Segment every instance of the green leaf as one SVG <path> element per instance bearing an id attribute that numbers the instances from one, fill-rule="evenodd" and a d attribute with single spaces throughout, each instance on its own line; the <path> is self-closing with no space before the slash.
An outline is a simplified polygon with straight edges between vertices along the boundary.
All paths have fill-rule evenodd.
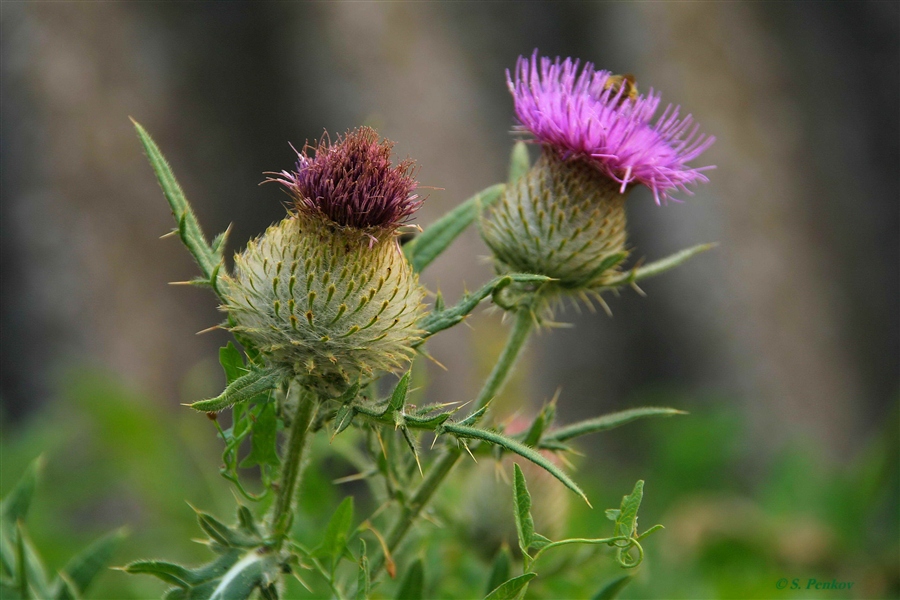
<path id="1" fill-rule="evenodd" d="M 398 591 L 396 597 L 397 600 L 421 600 L 424 596 L 424 567 L 421 559 L 416 559 L 409 567 Z"/>
<path id="2" fill-rule="evenodd" d="M 633 577 L 632 575 L 623 575 L 613 579 L 604 585 L 590 600 L 614 600 L 623 589 L 632 581 Z"/>
<path id="3" fill-rule="evenodd" d="M 335 511 L 328 524 L 322 541 L 314 552 L 316 556 L 328 559 L 331 572 L 333 572 L 345 550 L 347 544 L 349 531 L 352 525 L 354 509 L 353 496 L 347 496 L 341 503 Z"/>
<path id="4" fill-rule="evenodd" d="M 546 428 L 552 425 L 555 415 L 555 402 L 550 402 L 545 405 L 532 423 L 523 440 L 524 444 L 531 447 L 536 447 L 540 441 Z"/>
<path id="5" fill-rule="evenodd" d="M 221 578 L 208 600 L 244 600 L 250 597 L 255 589 L 262 586 L 273 569 L 274 561 L 272 556 L 262 554 L 254 549 L 243 555 Z"/>
<path id="6" fill-rule="evenodd" d="M 195 402 L 189 405 L 193 409 L 203 412 L 218 412 L 239 403 L 248 401 L 259 395 L 276 387 L 284 378 L 284 374 L 277 369 L 269 370 L 251 370 L 228 385 L 223 393 L 215 398 Z"/>
<path id="7" fill-rule="evenodd" d="M 213 540 L 226 548 L 250 548 L 257 547 L 261 541 L 258 537 L 237 529 L 229 527 L 218 520 L 209 514 L 194 508 L 201 529 Z"/>
<path id="8" fill-rule="evenodd" d="M 9 526 L 14 525 L 17 521 L 25 519 L 37 484 L 37 480 L 44 463 L 43 456 L 32 461 L 13 489 L 6 495 L 0 504 L 0 518 Z"/>
<path id="9" fill-rule="evenodd" d="M 512 150 L 509 168 L 508 184 L 512 185 L 530 169 L 530 161 L 527 144 L 522 141 L 517 141 L 514 145 Z"/>
<path id="10" fill-rule="evenodd" d="M 126 565 L 123 569 L 126 573 L 133 574 L 145 574 L 154 576 L 169 584 L 178 586 L 184 588 L 188 588 L 193 584 L 199 582 L 196 576 L 188 569 L 180 565 L 164 561 L 152 560 L 139 560 Z"/>
<path id="11" fill-rule="evenodd" d="M 478 216 L 482 208 L 495 203 L 505 188 L 504 184 L 496 184 L 476 194 L 446 214 L 437 221 L 428 227 L 416 238 L 404 246 L 403 250 L 415 271 L 420 272 L 444 251 Z"/>
<path id="12" fill-rule="evenodd" d="M 518 464 L 514 464 L 514 506 L 515 510 L 514 514 L 519 546 L 524 555 L 528 556 L 528 550 L 535 533 L 533 519 L 531 513 L 532 500 L 526 484 L 524 476 Z"/>
<path id="13" fill-rule="evenodd" d="M 455 325 L 462 321 L 481 301 L 513 283 L 532 284 L 540 284 L 549 282 L 553 279 L 542 275 L 515 273 L 496 277 L 473 293 L 467 293 L 459 303 L 448 309 L 433 311 L 421 319 L 417 324 L 420 329 L 424 330 L 423 336 L 414 346 L 420 345 L 426 338 Z"/>
<path id="14" fill-rule="evenodd" d="M 84 594 L 96 576 L 109 565 L 115 551 L 127 535 L 126 529 L 119 529 L 97 540 L 70 560 L 64 568 L 62 572 L 69 583 L 75 586 L 75 590 L 79 596 Z"/>
<path id="15" fill-rule="evenodd" d="M 410 378 L 411 376 L 411 369 L 405 372 L 398 382 L 392 393 L 392 394 L 389 404 L 389 411 L 402 412 L 407 399 Z"/>
<path id="16" fill-rule="evenodd" d="M 273 400 L 262 404 L 258 413 L 252 423 L 251 453 L 243 460 L 240 466 L 245 468 L 257 465 L 267 465 L 278 466 L 280 462 L 277 452 L 277 427 L 276 404 Z"/>
<path id="17" fill-rule="evenodd" d="M 488 581 L 487 590 L 487 594 L 500 586 L 504 582 L 509 579 L 512 559 L 509 547 L 504 543 L 494 560 Z"/>
<path id="18" fill-rule="evenodd" d="M 513 600 L 518 597 L 520 593 L 524 591 L 530 581 L 537 576 L 537 573 L 529 572 L 506 581 L 488 594 L 484 600 Z"/>
<path id="19" fill-rule="evenodd" d="M 358 600 L 367 600 L 369 597 L 370 580 L 369 565 L 367 556 L 365 540 L 360 539 L 360 551 L 359 566 L 357 588 L 355 598 Z"/>
<path id="20" fill-rule="evenodd" d="M 550 431 L 543 437 L 542 442 L 561 442 L 584 435 L 612 429 L 639 419 L 649 417 L 667 417 L 675 415 L 682 415 L 687 413 L 678 409 L 663 407 L 642 407 L 620 411 L 582 421 Z"/>
<path id="21" fill-rule="evenodd" d="M 616 521 L 615 532 L 616 536 L 637 537 L 637 514 L 642 500 L 644 481 L 639 479 L 635 485 L 632 493 L 623 497 L 620 509 L 620 513 Z"/>
<path id="22" fill-rule="evenodd" d="M 21 519 L 17 524 L 16 534 L 17 538 L 17 560 L 24 566 L 24 570 L 20 570 L 20 575 L 25 576 L 19 581 L 36 594 L 39 599 L 48 598 L 50 594 L 46 571 L 41 558 L 29 537 Z"/>
<path id="23" fill-rule="evenodd" d="M 542 467 L 555 477 L 567 487 L 578 495 L 590 506 L 590 503 L 584 493 L 576 483 L 557 466 L 539 452 L 515 440 L 493 431 L 476 428 L 453 423 L 447 423 L 442 426 L 444 431 L 463 438 L 479 439 L 504 448 L 521 456 Z"/>
<path id="24" fill-rule="evenodd" d="M 691 258 L 696 255 L 714 248 L 718 244 L 712 243 L 702 244 L 680 251 L 660 260 L 648 264 L 630 271 L 624 272 L 619 276 L 609 281 L 604 287 L 611 288 L 639 281 L 646 278 L 658 275 L 666 271 L 679 266 Z"/>
<path id="25" fill-rule="evenodd" d="M 144 128 L 132 119 L 138 135 L 165 196 L 179 225 L 179 231 L 182 241 L 194 257 L 206 279 L 213 279 L 216 266 L 220 263 L 220 259 L 207 242 L 195 215 L 171 169 L 158 147 Z"/>
<path id="26" fill-rule="evenodd" d="M 230 340 L 226 345 L 219 350 L 219 361 L 226 375 L 226 384 L 231 384 L 247 372 L 240 352 Z"/>

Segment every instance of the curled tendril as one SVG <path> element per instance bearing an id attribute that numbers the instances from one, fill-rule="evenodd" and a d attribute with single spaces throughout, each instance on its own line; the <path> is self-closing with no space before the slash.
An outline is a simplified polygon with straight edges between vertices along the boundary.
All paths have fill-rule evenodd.
<path id="1" fill-rule="evenodd" d="M 628 569 L 635 568 L 643 562 L 644 556 L 644 552 L 642 546 L 636 538 L 632 537 L 628 538 L 620 539 L 611 544 L 618 548 L 616 555 L 616 561 L 624 568 Z M 636 548 L 638 553 L 636 557 L 631 554 L 631 548 Z M 624 546 L 618 542 L 625 542 Z"/>

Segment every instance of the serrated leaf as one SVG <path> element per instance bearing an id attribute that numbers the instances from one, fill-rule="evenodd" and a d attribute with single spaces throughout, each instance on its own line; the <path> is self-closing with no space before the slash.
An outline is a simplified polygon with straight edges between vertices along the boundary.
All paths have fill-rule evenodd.
<path id="1" fill-rule="evenodd" d="M 370 579 L 369 566 L 365 540 L 360 539 L 360 552 L 359 567 L 357 581 L 356 600 L 367 600 L 369 597 Z"/>
<path id="2" fill-rule="evenodd" d="M 530 581 L 538 575 L 536 573 L 530 572 L 511 579 L 503 583 L 487 595 L 484 600 L 513 600 L 519 596 L 527 586 Z"/>
<path id="3" fill-rule="evenodd" d="M 504 543 L 494 560 L 491 568 L 491 572 L 488 581 L 486 593 L 488 594 L 498 587 L 509 578 L 512 559 L 510 552 L 509 547 Z"/>
<path id="4" fill-rule="evenodd" d="M 314 552 L 316 556 L 328 559 L 331 571 L 333 572 L 345 550 L 347 544 L 349 531 L 352 525 L 354 510 L 353 496 L 347 496 L 340 504 L 332 516 L 328 524 L 322 541 Z"/>
<path id="5" fill-rule="evenodd" d="M 445 432 L 453 434 L 458 437 L 479 439 L 504 448 L 525 458 L 543 468 L 556 478 L 568 488 L 578 495 L 590 506 L 590 503 L 584 493 L 576 483 L 557 466 L 539 452 L 515 440 L 493 431 L 452 423 L 448 423 L 443 426 Z"/>
<path id="6" fill-rule="evenodd" d="M 396 600 L 422 600 L 424 596 L 424 567 L 421 559 L 416 559 L 410 566 L 406 573 L 396 596 Z"/>
<path id="7" fill-rule="evenodd" d="M 496 184 L 476 194 L 462 203 L 429 226 L 417 237 L 403 247 L 404 253 L 412 265 L 415 272 L 420 272 L 444 251 L 478 216 L 481 210 L 497 201 L 505 187 L 505 184 Z"/>
<path id="8" fill-rule="evenodd" d="M 119 529 L 97 540 L 90 545 L 70 560 L 62 571 L 66 580 L 75 586 L 75 590 L 79 596 L 83 595 L 97 575 L 108 566 L 115 551 L 127 535 L 125 529 Z"/>
<path id="9" fill-rule="evenodd" d="M 512 185 L 528 171 L 531 167 L 527 144 L 522 141 L 517 141 L 514 145 L 511 154 L 508 178 L 508 184 Z"/>
<path id="10" fill-rule="evenodd" d="M 226 385 L 230 384 L 246 373 L 247 371 L 244 365 L 244 361 L 239 350 L 229 341 L 225 346 L 219 349 L 219 361 L 226 375 Z"/>
<path id="11" fill-rule="evenodd" d="M 590 600 L 613 600 L 618 597 L 619 593 L 632 581 L 633 577 L 632 575 L 623 575 L 606 583 Z"/>
<path id="12" fill-rule="evenodd" d="M 637 514 L 642 500 L 644 481 L 639 479 L 635 485 L 632 493 L 623 497 L 619 515 L 616 521 L 615 534 L 618 536 L 637 537 Z"/>
<path id="13" fill-rule="evenodd" d="M 284 374 L 279 370 L 274 369 L 270 370 L 251 370 L 228 385 L 223 393 L 217 397 L 192 403 L 189 407 L 202 412 L 218 412 L 236 404 L 249 401 L 258 395 L 273 390 L 284 378 Z"/>
<path id="14" fill-rule="evenodd" d="M 0 518 L 9 526 L 14 526 L 17 521 L 25 519 L 33 497 L 39 475 L 44 462 L 41 456 L 31 462 L 13 489 L 5 496 L 0 504 Z"/>
<path id="15" fill-rule="evenodd" d="M 582 421 L 547 432 L 542 441 L 555 442 L 563 442 L 573 438 L 588 434 L 609 430 L 642 418 L 651 417 L 666 417 L 687 414 L 686 412 L 677 409 L 666 407 L 640 407 L 616 412 Z"/>
<path id="16" fill-rule="evenodd" d="M 277 426 L 276 405 L 273 400 L 262 404 L 259 411 L 251 425 L 252 436 L 251 441 L 251 452 L 242 462 L 240 466 L 244 468 L 251 467 L 255 465 L 266 465 L 277 466 L 281 463 L 277 453 Z"/>
<path id="17" fill-rule="evenodd" d="M 531 512 L 532 499 L 527 487 L 524 476 L 518 464 L 514 464 L 514 514 L 519 546 L 523 554 L 528 556 L 528 550 L 535 533 L 533 519 Z"/>

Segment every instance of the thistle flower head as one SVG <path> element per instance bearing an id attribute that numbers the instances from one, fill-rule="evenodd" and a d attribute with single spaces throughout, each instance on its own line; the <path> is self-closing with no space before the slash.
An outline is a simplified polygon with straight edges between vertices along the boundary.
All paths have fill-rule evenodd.
<path id="1" fill-rule="evenodd" d="M 307 145 L 299 152 L 295 170 L 278 173 L 276 177 L 269 179 L 285 186 L 293 197 L 296 210 L 301 213 L 318 214 L 341 226 L 365 230 L 392 231 L 407 221 L 422 204 L 422 199 L 415 193 L 418 183 L 414 177 L 414 160 L 407 159 L 394 166 L 391 161 L 392 141 L 380 140 L 376 131 L 367 127 L 362 127 L 345 134 L 332 143 L 326 134 L 315 146 Z"/>
<path id="2" fill-rule="evenodd" d="M 655 123 L 651 122 L 661 103 L 660 95 L 652 90 L 645 95 L 638 94 L 631 76 L 614 76 L 608 71 L 596 70 L 591 63 L 584 63 L 579 71 L 579 60 L 539 57 L 536 49 L 531 58 L 519 57 L 514 76 L 507 70 L 507 84 L 514 98 L 515 111 L 523 129 L 531 133 L 535 139 L 563 159 L 579 158 L 588 162 L 619 184 L 622 194 L 630 184 L 644 184 L 652 190 L 657 203 L 665 202 L 673 191 L 680 190 L 690 193 L 686 186 L 708 181 L 703 172 L 714 167 L 689 168 L 686 163 L 697 158 L 714 142 L 715 137 L 701 135 L 691 115 L 680 117 L 680 107 L 668 105 Z"/>

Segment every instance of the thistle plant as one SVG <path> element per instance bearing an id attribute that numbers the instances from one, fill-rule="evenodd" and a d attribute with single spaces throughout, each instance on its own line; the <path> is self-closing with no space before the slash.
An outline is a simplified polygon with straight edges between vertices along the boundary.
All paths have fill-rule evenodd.
<path id="1" fill-rule="evenodd" d="M 392 144 L 367 127 L 302 147 L 293 169 L 270 173 L 267 181 L 283 187 L 291 199 L 286 217 L 236 255 L 231 273 L 224 267 L 225 233 L 208 242 L 172 171 L 148 133 L 136 123 L 137 132 L 177 221 L 176 232 L 196 260 L 202 275 L 190 283 L 211 289 L 219 298 L 226 328 L 243 350 L 230 343 L 219 354 L 228 382 L 221 395 L 189 404 L 210 416 L 224 447 L 222 472 L 242 497 L 233 526 L 201 510 L 197 517 L 215 559 L 194 569 L 155 559 L 127 564 L 125 571 L 154 575 L 173 586 L 165 598 L 278 598 L 284 595 L 286 577 L 321 579 L 335 599 L 385 596 L 385 577 L 403 573 L 397 597 L 422 597 L 426 575 L 421 561 L 402 562 L 402 545 L 435 494 L 464 456 L 532 462 L 587 503 L 588 499 L 560 459 L 575 438 L 620 426 L 639 418 L 681 414 L 668 407 L 633 408 L 564 426 L 554 424 L 556 402 L 548 404 L 526 426 L 508 430 L 490 414 L 490 403 L 504 385 L 535 326 L 545 322 L 554 301 L 564 297 L 593 298 L 677 266 L 709 245 L 697 246 L 653 263 L 627 269 L 625 195 L 639 183 L 651 188 L 659 204 L 675 191 L 705 180 L 703 169 L 685 166 L 711 144 L 671 107 L 652 125 L 660 100 L 656 94 L 639 95 L 633 77 L 612 75 L 576 61 L 539 59 L 536 53 L 507 78 L 521 126 L 541 148 L 541 157 L 531 166 L 525 142 L 514 144 L 509 178 L 471 197 L 401 247 L 397 236 L 421 205 L 413 160 L 392 158 Z M 429 337 L 458 324 L 487 299 L 514 316 L 509 339 L 478 395 L 465 405 L 410 404 L 411 363 Z M 520 563 L 504 549 L 499 553 L 484 587 L 488 599 L 524 598 L 540 558 L 553 549 L 573 544 L 608 546 L 622 569 L 635 569 L 645 557 L 641 541 L 659 525 L 640 533 L 636 521 L 645 483 L 639 480 L 617 509 L 606 511 L 613 524 L 608 536 L 552 540 L 536 531 L 524 472 L 516 463 L 511 474 Z M 304 545 L 294 518 L 313 436 L 349 436 L 354 459 L 380 508 L 357 523 L 351 496 L 340 504 L 317 545 Z M 495 259 L 498 276 L 449 307 L 439 293 L 429 307 L 417 276 L 476 220 Z M 260 477 L 252 492 L 237 468 L 258 466 Z M 625 575 L 607 584 L 599 597 L 611 597 L 631 579 Z M 381 397 L 377 381 L 392 373 L 400 376 L 390 393 Z"/>

